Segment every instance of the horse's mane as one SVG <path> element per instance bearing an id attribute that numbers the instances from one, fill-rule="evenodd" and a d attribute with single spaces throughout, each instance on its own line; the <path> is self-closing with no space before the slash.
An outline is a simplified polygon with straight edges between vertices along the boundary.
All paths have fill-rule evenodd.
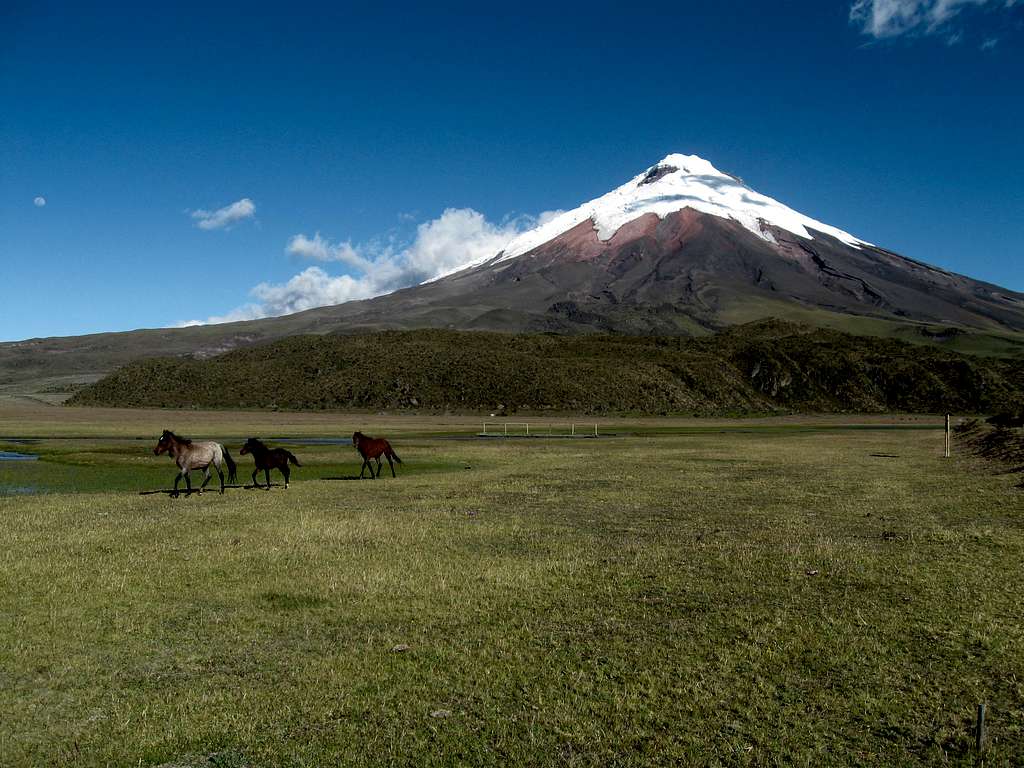
<path id="1" fill-rule="evenodd" d="M 173 431 L 169 430 L 165 430 L 166 433 L 176 441 L 184 445 L 191 445 L 193 440 L 186 438 L 176 435 Z"/>
<path id="2" fill-rule="evenodd" d="M 251 437 L 247 439 L 246 444 L 252 444 L 261 448 L 265 448 L 265 445 L 259 438 Z"/>

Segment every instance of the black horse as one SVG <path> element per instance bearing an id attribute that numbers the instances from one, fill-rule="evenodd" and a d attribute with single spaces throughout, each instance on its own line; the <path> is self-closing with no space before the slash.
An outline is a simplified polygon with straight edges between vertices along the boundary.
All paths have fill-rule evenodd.
<path id="1" fill-rule="evenodd" d="M 252 472 L 253 487 L 261 487 L 257 481 L 257 475 L 260 470 L 264 470 L 268 491 L 270 487 L 270 469 L 279 469 L 284 477 L 284 488 L 288 488 L 290 472 L 289 461 L 296 466 L 302 466 L 293 454 L 287 450 L 282 448 L 270 449 L 257 438 L 249 438 L 239 452 L 243 455 L 252 454 L 255 461 L 256 469 Z"/>

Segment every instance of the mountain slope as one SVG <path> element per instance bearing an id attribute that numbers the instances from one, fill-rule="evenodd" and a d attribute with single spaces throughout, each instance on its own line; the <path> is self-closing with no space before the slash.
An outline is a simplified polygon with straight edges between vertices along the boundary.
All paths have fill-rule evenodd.
<path id="1" fill-rule="evenodd" d="M 540 314 L 556 325 L 560 320 L 612 330 L 671 331 L 673 325 L 683 328 L 695 324 L 711 329 L 730 324 L 730 313 L 757 303 L 788 303 L 825 312 L 896 322 L 944 323 L 1010 334 L 1024 333 L 1024 296 L 899 256 L 797 212 L 759 193 L 696 156 L 670 155 L 625 184 L 516 238 L 500 255 L 438 282 L 466 281 L 455 293 L 469 295 Z"/>
<path id="2" fill-rule="evenodd" d="M 1020 347 L 1024 326 L 1024 295 L 905 258 L 803 215 L 753 191 L 698 158 L 672 155 L 607 195 L 568 212 L 515 239 L 502 253 L 439 279 L 383 297 L 313 311 L 322 321 L 357 328 L 446 327 L 513 331 L 530 330 L 564 332 L 596 331 L 701 334 L 743 321 L 778 316 L 879 335 L 904 335 L 908 340 L 949 341 L 977 331 L 1002 338 L 1005 352 Z"/>

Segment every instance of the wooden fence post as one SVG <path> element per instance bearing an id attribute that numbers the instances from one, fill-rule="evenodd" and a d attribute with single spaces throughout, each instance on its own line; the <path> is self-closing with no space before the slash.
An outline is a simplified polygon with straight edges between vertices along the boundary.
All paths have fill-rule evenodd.
<path id="1" fill-rule="evenodd" d="M 975 744 L 978 755 L 983 751 L 985 739 L 985 717 L 986 705 L 982 703 L 977 706 L 977 718 L 975 728 Z"/>

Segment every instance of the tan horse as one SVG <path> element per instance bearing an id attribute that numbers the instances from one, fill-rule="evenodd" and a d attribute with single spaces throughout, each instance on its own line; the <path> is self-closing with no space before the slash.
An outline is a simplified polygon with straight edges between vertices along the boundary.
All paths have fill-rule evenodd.
<path id="1" fill-rule="evenodd" d="M 191 494 L 190 472 L 194 469 L 204 469 L 204 479 L 198 491 L 200 494 L 210 479 L 210 470 L 211 464 L 216 470 L 220 478 L 221 494 L 225 493 L 224 475 L 221 469 L 221 464 L 226 463 L 229 474 L 229 482 L 236 482 L 236 465 L 229 453 L 222 444 L 211 441 L 194 442 L 188 439 L 180 437 L 165 429 L 154 450 L 154 454 L 159 455 L 166 452 L 174 459 L 180 470 L 179 474 L 175 477 L 174 486 L 171 496 L 178 497 L 178 483 L 181 478 L 185 479 L 187 490 Z"/>

